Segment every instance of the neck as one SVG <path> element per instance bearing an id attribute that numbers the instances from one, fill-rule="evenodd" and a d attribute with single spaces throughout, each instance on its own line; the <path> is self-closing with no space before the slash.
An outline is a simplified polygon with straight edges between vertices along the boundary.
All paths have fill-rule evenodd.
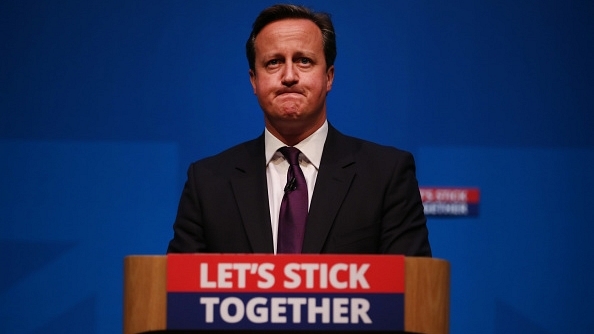
<path id="1" fill-rule="evenodd" d="M 266 122 L 266 127 L 271 134 L 288 146 L 295 146 L 318 130 L 323 125 L 326 120 L 324 117 L 321 121 L 306 127 L 291 128 L 285 127 L 280 129 L 277 127 L 273 126 L 268 122 Z"/>

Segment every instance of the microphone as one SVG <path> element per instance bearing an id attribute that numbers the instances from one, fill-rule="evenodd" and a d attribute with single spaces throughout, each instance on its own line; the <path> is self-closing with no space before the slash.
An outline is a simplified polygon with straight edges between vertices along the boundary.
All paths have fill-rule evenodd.
<path id="1" fill-rule="evenodd" d="M 284 189 L 285 194 L 286 193 L 290 191 L 292 191 L 296 189 L 296 178 L 294 177 L 292 177 L 287 183 Z"/>

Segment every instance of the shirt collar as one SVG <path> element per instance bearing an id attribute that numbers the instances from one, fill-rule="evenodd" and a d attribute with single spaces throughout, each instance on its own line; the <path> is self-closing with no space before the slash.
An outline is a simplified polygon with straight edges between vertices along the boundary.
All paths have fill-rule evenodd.
<path id="1" fill-rule="evenodd" d="M 319 169 L 323 149 L 328 132 L 328 124 L 327 119 L 322 126 L 312 134 L 294 146 L 300 150 L 305 158 L 307 160 L 317 169 Z M 286 146 L 285 144 L 269 132 L 268 129 L 265 129 L 265 155 L 267 165 L 274 158 L 277 153 L 281 155 L 278 151 L 279 148 Z"/>

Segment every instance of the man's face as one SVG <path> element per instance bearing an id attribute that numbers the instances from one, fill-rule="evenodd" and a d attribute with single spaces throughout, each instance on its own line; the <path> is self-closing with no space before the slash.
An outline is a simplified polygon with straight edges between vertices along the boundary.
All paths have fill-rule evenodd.
<path id="1" fill-rule="evenodd" d="M 250 72 L 250 80 L 259 103 L 264 112 L 266 126 L 274 135 L 293 136 L 304 134 L 309 135 L 322 125 L 326 118 L 326 95 L 331 89 L 334 73 L 333 65 L 327 69 L 324 54 L 321 30 L 312 21 L 304 19 L 286 19 L 271 23 L 264 27 L 256 37 L 255 42 L 255 70 Z"/>

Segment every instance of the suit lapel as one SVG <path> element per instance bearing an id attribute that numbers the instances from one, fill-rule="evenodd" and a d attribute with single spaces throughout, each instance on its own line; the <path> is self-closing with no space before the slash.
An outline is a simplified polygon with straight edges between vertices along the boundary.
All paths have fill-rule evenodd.
<path id="1" fill-rule="evenodd" d="M 273 253 L 273 243 L 268 200 L 265 167 L 264 139 L 263 135 L 254 140 L 245 144 L 245 156 L 238 157 L 235 168 L 230 179 L 234 194 L 247 235 L 254 253 Z"/>
<path id="2" fill-rule="evenodd" d="M 341 134 L 330 125 L 328 135 L 326 140 L 314 191 L 310 206 L 303 247 L 303 253 L 321 253 L 328 234 L 341 205 L 347 193 L 351 183 L 355 175 L 355 160 L 352 152 L 352 148 L 348 143 L 345 136 Z"/>

